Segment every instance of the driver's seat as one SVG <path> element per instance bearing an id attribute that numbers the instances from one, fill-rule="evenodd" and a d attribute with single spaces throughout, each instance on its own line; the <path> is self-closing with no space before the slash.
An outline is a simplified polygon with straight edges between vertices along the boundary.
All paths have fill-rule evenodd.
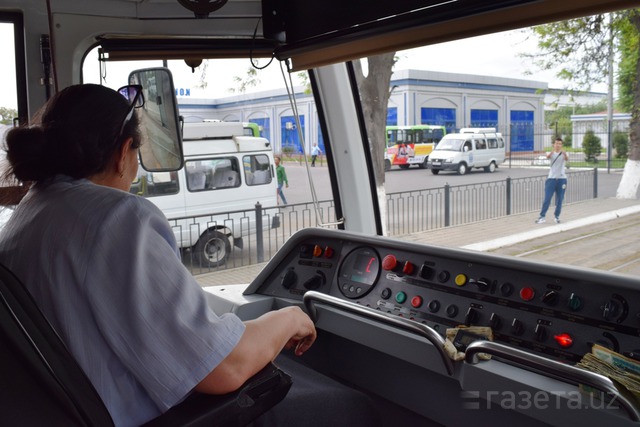
<path id="1" fill-rule="evenodd" d="M 31 425 L 98 426 L 114 426 L 111 417 L 93 386 L 35 303 L 28 291 L 6 267 L 0 265 L 0 338 L 2 345 L 0 352 L 0 409 L 3 426 Z M 291 386 L 291 378 L 271 363 L 243 385 L 238 391 L 222 396 L 194 394 L 161 416 L 149 422 L 148 426 L 241 426 L 247 424 L 283 399 Z"/>

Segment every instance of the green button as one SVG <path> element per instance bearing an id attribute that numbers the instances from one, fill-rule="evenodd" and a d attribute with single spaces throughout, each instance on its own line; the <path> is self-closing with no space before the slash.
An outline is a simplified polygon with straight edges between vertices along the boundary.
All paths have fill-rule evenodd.
<path id="1" fill-rule="evenodd" d="M 402 291 L 398 293 L 395 298 L 397 302 L 401 304 L 405 302 L 407 298 L 407 295 L 403 292 Z"/>

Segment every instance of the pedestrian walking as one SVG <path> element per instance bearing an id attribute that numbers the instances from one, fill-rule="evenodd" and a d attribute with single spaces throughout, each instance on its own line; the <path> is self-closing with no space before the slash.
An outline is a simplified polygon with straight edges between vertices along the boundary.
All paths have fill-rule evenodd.
<path id="1" fill-rule="evenodd" d="M 313 167 L 315 167 L 315 163 L 317 158 L 322 152 L 321 150 L 316 143 L 314 143 L 312 148 L 311 153 L 312 158 L 311 165 Z"/>
<path id="2" fill-rule="evenodd" d="M 550 160 L 550 168 L 548 176 L 545 182 L 545 194 L 544 199 L 539 217 L 535 222 L 539 224 L 546 222 L 546 214 L 551 202 L 552 197 L 555 195 L 555 204 L 554 219 L 555 223 L 560 223 L 560 217 L 563 200 L 567 185 L 567 177 L 565 171 L 565 164 L 568 160 L 568 154 L 562 150 L 563 142 L 561 138 L 557 137 L 554 142 L 553 146 L 553 150 L 546 154 L 546 158 Z"/>
<path id="3" fill-rule="evenodd" d="M 287 206 L 287 201 L 285 196 L 282 190 L 283 184 L 288 188 L 289 186 L 285 168 L 281 163 L 281 158 L 278 156 L 274 156 L 276 167 L 277 184 L 278 184 L 277 190 L 277 194 L 281 199 L 284 205 Z"/>

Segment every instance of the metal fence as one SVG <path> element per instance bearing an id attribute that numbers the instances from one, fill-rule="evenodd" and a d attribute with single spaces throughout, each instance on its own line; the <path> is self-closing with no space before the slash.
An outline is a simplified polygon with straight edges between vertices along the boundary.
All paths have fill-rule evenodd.
<path id="1" fill-rule="evenodd" d="M 337 221 L 333 200 L 318 202 L 319 219 L 312 203 L 295 204 L 284 207 L 264 208 L 258 204 L 254 210 L 235 211 L 205 216 L 176 218 L 169 221 L 176 232 L 192 228 L 194 238 L 182 250 L 183 261 L 193 274 L 197 274 L 255 264 L 269 260 L 293 233 L 301 229 L 318 226 L 322 223 L 333 223 Z M 546 175 L 505 180 L 486 183 L 453 186 L 447 185 L 441 188 L 387 194 L 387 233 L 391 236 L 398 236 L 451 226 L 456 226 L 503 216 L 537 211 L 543 198 Z M 567 171 L 569 184 L 565 197 L 565 203 L 570 204 L 598 197 L 598 169 Z M 210 263 L 202 256 L 203 246 L 197 237 L 210 228 L 226 229 L 237 237 L 229 236 L 228 258 Z"/>
<path id="2" fill-rule="evenodd" d="M 514 179 L 508 178 L 502 181 L 454 186 L 446 185 L 442 188 L 387 194 L 387 230 L 389 235 L 404 235 L 443 227 L 467 224 L 513 214 L 533 212 L 539 209 L 544 196 L 544 183 L 547 175 Z M 565 195 L 565 203 L 573 203 L 597 197 L 597 168 L 588 170 L 572 171 L 567 173 L 570 184 Z"/>

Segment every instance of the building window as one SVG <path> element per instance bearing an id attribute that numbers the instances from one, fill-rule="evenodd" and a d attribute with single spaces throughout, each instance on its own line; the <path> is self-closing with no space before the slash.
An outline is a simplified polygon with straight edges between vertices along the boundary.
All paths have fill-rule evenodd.
<path id="1" fill-rule="evenodd" d="M 497 128 L 498 124 L 498 110 L 472 109 L 470 112 L 470 117 L 471 127 L 486 128 Z"/>
<path id="2" fill-rule="evenodd" d="M 421 124 L 436 125 L 445 126 L 447 133 L 454 133 L 456 130 L 456 110 L 453 108 L 433 108 L 423 107 L 421 110 Z"/>
<path id="3" fill-rule="evenodd" d="M 515 152 L 533 151 L 534 147 L 534 111 L 526 111 L 512 110 L 510 115 L 511 117 L 511 128 L 510 132 L 511 136 L 511 140 L 510 151 Z"/>

